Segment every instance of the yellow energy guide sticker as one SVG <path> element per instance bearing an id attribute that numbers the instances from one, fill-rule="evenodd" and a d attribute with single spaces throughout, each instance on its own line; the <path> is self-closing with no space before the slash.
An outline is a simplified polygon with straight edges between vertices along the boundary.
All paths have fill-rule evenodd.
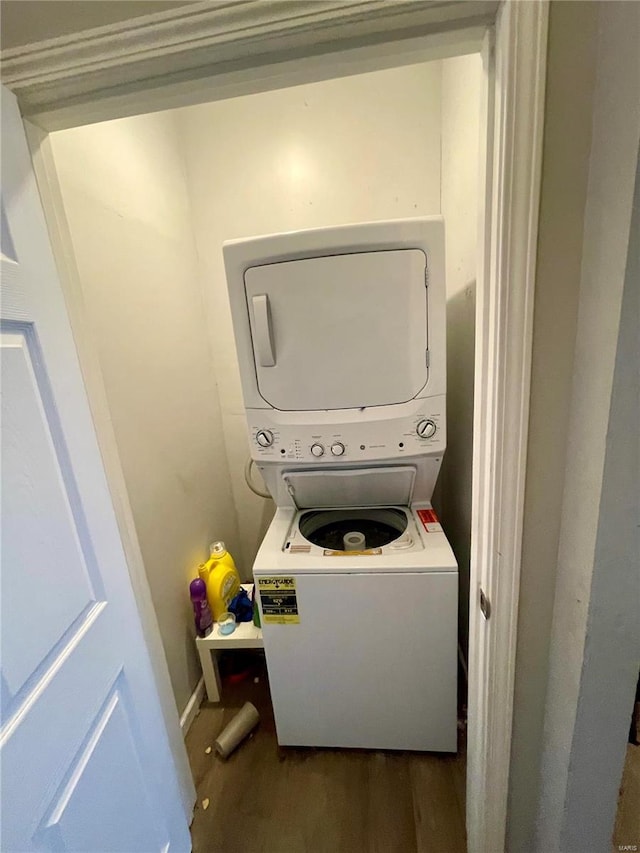
<path id="1" fill-rule="evenodd" d="M 263 623 L 276 624 L 296 624 L 300 622 L 298 610 L 296 586 L 295 578 L 290 576 L 258 577 L 258 589 L 260 597 Z"/>

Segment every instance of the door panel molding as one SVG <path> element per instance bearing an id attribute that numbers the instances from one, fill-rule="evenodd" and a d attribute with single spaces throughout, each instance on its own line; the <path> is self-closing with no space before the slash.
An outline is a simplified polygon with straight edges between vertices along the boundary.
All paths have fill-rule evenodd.
<path id="1" fill-rule="evenodd" d="M 92 791 L 87 789 L 87 778 L 103 775 L 112 783 L 108 786 L 115 795 L 112 800 L 105 798 L 91 816 L 98 830 L 104 831 L 122 821 L 127 801 L 135 803 L 135 817 L 132 822 L 129 815 L 128 837 L 142 849 L 157 850 L 169 850 L 170 840 L 164 827 L 154 821 L 153 810 L 143 763 L 138 753 L 138 738 L 135 725 L 135 716 L 127 706 L 131 703 L 123 670 L 120 670 L 103 703 L 89 724 L 83 740 L 74 758 L 34 836 L 46 848 L 53 850 L 78 849 L 83 840 L 83 831 L 89 803 L 94 804 Z M 114 767 L 109 755 L 123 740 L 128 746 L 121 763 Z M 119 826 L 111 840 L 114 847 L 123 828 Z"/>

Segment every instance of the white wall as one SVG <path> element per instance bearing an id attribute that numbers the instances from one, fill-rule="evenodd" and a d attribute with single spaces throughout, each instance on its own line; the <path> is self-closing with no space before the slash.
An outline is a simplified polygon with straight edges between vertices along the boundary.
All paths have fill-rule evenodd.
<path id="1" fill-rule="evenodd" d="M 473 398 L 475 351 L 475 323 L 477 244 L 478 183 L 481 85 L 483 77 L 482 62 L 479 53 L 448 59 L 442 62 L 442 212 L 445 220 L 447 297 L 447 447 L 441 475 L 441 504 L 442 522 L 459 564 L 460 580 L 459 617 L 461 644 L 466 653 L 468 636 L 469 579 L 473 434 Z"/>
<path id="2" fill-rule="evenodd" d="M 211 538 L 225 538 L 245 577 L 249 577 L 254 556 L 273 511 L 273 504 L 251 494 L 244 481 L 243 469 L 249 448 L 221 250 L 224 239 L 345 222 L 440 213 L 441 207 L 441 144 L 447 224 L 447 265 L 450 318 L 449 393 L 453 402 L 449 449 L 452 459 L 448 483 L 448 528 L 464 571 L 468 558 L 473 350 L 478 87 L 479 59 L 470 57 L 444 62 L 444 79 L 452 103 L 445 111 L 441 103 L 441 62 L 400 68 L 62 132 L 53 136 L 53 147 L 88 311 L 98 349 L 122 464 L 179 710 L 183 709 L 199 675 L 186 587 Z"/>
<path id="3" fill-rule="evenodd" d="M 246 425 L 221 250 L 225 239 L 357 221 L 440 213 L 440 62 L 378 72 L 259 94 L 188 108 L 179 113 L 202 277 L 218 379 L 224 429 L 234 495 L 242 538 L 241 565 L 245 577 L 250 573 L 253 558 L 272 513 L 272 505 L 248 492 L 241 472 L 249 452 Z"/>
<path id="4" fill-rule="evenodd" d="M 638 365 L 637 360 L 638 216 L 630 233 L 640 142 L 640 59 L 637 48 L 640 31 L 640 7 L 634 3 L 600 3 L 598 11 L 598 47 L 592 133 L 565 485 L 563 497 L 545 715 L 540 797 L 535 849 L 545 853 L 605 850 L 610 846 L 625 745 L 636 682 L 640 643 L 637 518 L 638 460 Z"/>
<path id="5" fill-rule="evenodd" d="M 589 2 L 551 3 L 550 15 L 540 211 L 534 308 L 531 390 L 516 657 L 514 704 L 506 847 L 509 853 L 532 851 L 538 793 L 550 641 L 565 470 L 582 255 L 584 218 L 591 140 L 592 104 L 595 69 L 598 3 Z"/>
<path id="6" fill-rule="evenodd" d="M 97 346 L 123 469 L 179 712 L 183 710 L 200 674 L 194 649 L 188 585 L 212 538 L 224 538 L 236 551 L 239 543 L 208 332 L 205 322 L 182 158 L 172 114 L 156 114 L 53 134 L 52 143 L 90 324 Z"/>

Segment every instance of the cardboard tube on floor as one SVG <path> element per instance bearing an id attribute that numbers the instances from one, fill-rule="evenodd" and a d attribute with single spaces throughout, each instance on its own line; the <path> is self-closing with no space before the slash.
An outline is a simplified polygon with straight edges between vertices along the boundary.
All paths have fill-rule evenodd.
<path id="1" fill-rule="evenodd" d="M 225 758 L 229 756 L 246 736 L 250 733 L 257 724 L 259 720 L 259 714 L 254 705 L 250 702 L 246 702 L 239 712 L 228 724 L 219 735 L 215 742 L 215 747 L 218 754 Z"/>

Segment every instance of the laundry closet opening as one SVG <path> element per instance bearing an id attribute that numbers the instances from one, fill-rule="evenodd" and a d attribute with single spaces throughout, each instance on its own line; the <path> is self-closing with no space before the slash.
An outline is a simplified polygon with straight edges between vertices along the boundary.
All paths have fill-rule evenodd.
<path id="1" fill-rule="evenodd" d="M 459 563 L 459 637 L 462 662 L 467 658 L 468 628 L 478 187 L 482 63 L 478 53 L 264 92 L 57 132 L 50 139 L 78 269 L 90 332 L 96 343 L 121 461 L 179 713 L 183 712 L 201 676 L 194 644 L 188 586 L 212 539 L 224 539 L 244 579 L 250 580 L 254 557 L 274 512 L 273 503 L 250 492 L 244 480 L 248 435 L 222 253 L 224 240 L 353 223 L 441 215 L 445 224 L 447 363 L 447 448 L 432 501 Z M 300 378 L 313 384 L 313 374 Z"/>

